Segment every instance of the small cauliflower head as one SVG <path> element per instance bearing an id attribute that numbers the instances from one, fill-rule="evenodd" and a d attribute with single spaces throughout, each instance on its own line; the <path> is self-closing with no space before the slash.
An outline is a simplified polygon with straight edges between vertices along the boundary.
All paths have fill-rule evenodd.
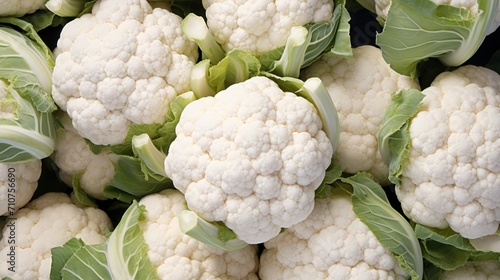
<path id="1" fill-rule="evenodd" d="M 314 106 L 306 100 L 292 93 L 281 90 L 276 83 L 265 77 L 255 77 L 241 83 L 235 84 L 211 97 L 202 98 L 191 103 L 184 109 L 176 129 L 177 138 L 172 143 L 165 161 L 165 169 L 167 176 L 171 178 L 176 188 L 185 194 L 189 208 L 208 221 L 222 221 L 229 228 L 235 232 L 239 239 L 252 244 L 261 243 L 277 235 L 281 229 L 289 227 L 304 220 L 313 210 L 315 191 L 324 178 L 326 169 L 330 164 L 333 151 L 331 143 L 322 129 L 322 122 Z"/>
<path id="2" fill-rule="evenodd" d="M 437 77 L 430 86 L 422 91 L 425 96 L 416 115 L 412 119 L 409 127 L 410 141 L 409 158 L 403 164 L 400 187 L 396 188 L 396 193 L 405 214 L 415 222 L 431 227 L 440 228 L 450 228 L 464 237 L 473 239 L 493 234 L 498 231 L 500 219 L 500 76 L 495 72 L 486 68 L 474 66 L 463 66 L 452 72 L 444 72 Z"/>
<path id="3" fill-rule="evenodd" d="M 53 75 L 53 98 L 57 105 L 68 113 L 78 134 L 96 144 L 103 145 L 120 144 L 125 139 L 129 126 L 133 124 L 141 124 L 164 123 L 170 102 L 179 94 L 189 90 L 190 71 L 198 57 L 198 46 L 184 37 L 180 27 L 182 18 L 166 10 L 159 8 L 153 9 L 146 0 L 100 0 L 95 3 L 92 12 L 70 22 L 64 26 L 57 44 L 57 55 Z"/>
<path id="4" fill-rule="evenodd" d="M 38 181 L 41 175 L 42 165 L 41 160 L 31 160 L 31 161 L 15 163 L 0 163 L 0 214 L 9 216 L 28 203 L 37 189 Z"/>
<path id="5" fill-rule="evenodd" d="M 13 16 L 14 17 L 21 17 L 27 14 L 35 13 L 34 12 L 45 7 L 45 3 L 48 0 L 2 0 L 0 3 L 0 16 L 5 17 Z"/>
<path id="6" fill-rule="evenodd" d="M 360 279 L 366 280 L 387 279 L 405 279 L 407 273 L 398 264 L 393 254 L 380 243 L 369 229 L 354 213 L 351 198 L 346 192 L 336 192 L 333 196 L 327 199 L 318 199 L 315 203 L 314 210 L 306 220 L 289 228 L 264 244 L 265 248 L 260 258 L 259 276 L 261 280 L 274 279 Z"/>
<path id="7" fill-rule="evenodd" d="M 255 55 L 273 50 L 279 47 L 284 46 L 291 31 L 292 27 L 305 25 L 309 23 L 313 23 L 330 20 L 332 16 L 334 4 L 332 0 L 317 0 L 313 1 L 301 0 L 263 0 L 247 1 L 225 0 L 203 0 L 202 3 L 206 10 L 207 25 L 210 31 L 214 36 L 217 42 L 227 51 L 235 49 L 242 50 Z"/>
<path id="8" fill-rule="evenodd" d="M 390 100 L 392 94 L 402 89 L 419 88 L 418 83 L 403 75 L 397 73 L 384 61 L 380 49 L 369 45 L 353 48 L 353 58 L 343 58 L 336 56 L 325 55 L 302 72 L 302 78 L 319 77 L 327 88 L 335 104 L 340 122 L 340 134 L 338 146 L 333 156 L 333 162 L 344 167 L 345 172 L 354 174 L 360 171 L 370 172 L 378 183 L 382 185 L 389 185 L 388 174 L 388 165 L 383 161 L 378 148 L 378 141 L 376 136 L 381 124 L 384 111 Z"/>
<path id="9" fill-rule="evenodd" d="M 149 247 L 148 256 L 158 275 L 162 279 L 176 280 L 195 279 L 258 279 L 256 274 L 258 267 L 257 246 L 251 245 L 237 251 L 226 251 L 208 246 L 182 233 L 177 216 L 182 211 L 187 209 L 184 195 L 175 189 L 167 189 L 155 194 L 148 195 L 140 200 L 139 204 L 146 207 L 145 220 L 139 222 L 146 242 Z"/>
<path id="10" fill-rule="evenodd" d="M 68 186 L 72 186 L 73 178 L 81 173 L 79 180 L 79 186 L 85 193 L 94 198 L 101 200 L 105 200 L 106 198 L 103 193 L 105 186 L 111 182 L 115 174 L 115 168 L 114 164 L 117 160 L 115 154 L 111 153 L 108 149 L 104 149 L 98 154 L 94 154 L 90 149 L 88 144 L 83 137 L 81 137 L 73 127 L 69 116 L 63 112 L 58 112 L 58 119 L 63 126 L 57 130 L 57 138 L 55 150 L 51 156 L 59 170 L 58 174 L 61 180 Z"/>
<path id="11" fill-rule="evenodd" d="M 8 269 L 10 265 L 7 261 L 0 262 L 0 275 L 9 277 L 13 279 L 49 279 L 51 266 L 51 248 L 62 245 L 73 237 L 80 238 L 87 244 L 100 244 L 106 240 L 106 234 L 113 229 L 110 219 L 104 211 L 91 207 L 82 208 L 75 205 L 67 194 L 61 193 L 47 193 L 33 200 L 15 214 L 12 220 L 8 220 L 3 229 L 3 236 L 0 242 L 0 255 L 7 256 L 11 251 L 11 246 L 15 247 L 15 272 Z"/>
<path id="12" fill-rule="evenodd" d="M 495 280 L 500 279 L 500 262 L 496 261 L 472 261 L 466 263 L 462 266 L 456 269 L 442 272 L 441 277 L 442 280 L 468 280 L 472 279 L 477 280 Z"/>

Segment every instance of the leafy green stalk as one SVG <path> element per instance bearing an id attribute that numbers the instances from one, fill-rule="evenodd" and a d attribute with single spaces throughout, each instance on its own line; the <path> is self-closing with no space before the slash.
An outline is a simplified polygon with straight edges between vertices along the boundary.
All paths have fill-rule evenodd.
<path id="1" fill-rule="evenodd" d="M 325 86 L 319 78 L 314 77 L 306 80 L 304 83 L 302 90 L 298 91 L 297 94 L 305 98 L 310 102 L 315 105 L 322 120 L 324 124 L 323 129 L 326 133 L 332 145 L 334 153 L 339 143 L 340 132 L 340 125 L 338 115 L 336 109 L 329 93 Z"/>
<path id="2" fill-rule="evenodd" d="M 0 18 L 0 77 L 12 83 L 14 88 L 24 97 L 29 98 L 38 110 L 42 112 L 52 112 L 57 108 L 51 97 L 52 85 L 52 72 L 54 65 L 54 61 L 53 54 L 38 35 L 36 31 L 30 23 L 16 18 Z M 18 28 L 23 31 L 21 32 L 13 28 Z"/>
<path id="3" fill-rule="evenodd" d="M 412 279 L 422 279 L 423 273 L 423 260 L 421 248 L 418 240 L 412 227 L 404 217 L 391 206 L 382 187 L 375 182 L 368 173 L 362 172 L 347 178 L 340 178 L 338 184 L 352 194 L 353 209 L 357 216 L 370 230 L 381 244 L 386 248 L 392 252 L 401 267 L 405 269 Z M 352 192 L 350 188 L 345 188 L 342 183 L 347 184 L 352 187 Z"/>
<path id="4" fill-rule="evenodd" d="M 0 98 L 0 105 L 1 113 L 7 113 L 0 118 L 0 154 L 1 152 L 0 162 L 21 162 L 36 159 L 42 159 L 48 157 L 53 151 L 55 147 L 55 130 L 56 122 L 52 113 L 38 111 L 33 104 L 28 99 L 24 98 L 14 89 L 12 84 L 6 84 L 0 81 L 0 86 L 6 85 L 1 90 L 5 92 L 5 97 Z"/>
<path id="5" fill-rule="evenodd" d="M 495 260 L 500 261 L 500 252 L 484 251 L 479 250 L 473 246 L 473 242 L 463 237 L 449 228 L 442 229 L 430 228 L 416 223 L 415 228 L 415 232 L 421 243 L 423 251 L 423 257 L 434 266 L 443 270 L 453 270 L 459 268 L 469 261 L 482 261 Z M 490 247 L 489 250 L 494 249 Z"/>
<path id="6" fill-rule="evenodd" d="M 172 181 L 166 177 L 159 178 L 155 176 L 151 176 L 147 173 L 144 173 L 143 163 L 138 157 L 120 155 L 115 165 L 115 175 L 112 181 L 104 187 L 103 193 L 105 197 L 119 200 L 125 202 L 130 203 L 135 199 L 139 199 L 149 194 L 158 192 L 167 188 L 173 188 Z"/>
<path id="7" fill-rule="evenodd" d="M 70 258 L 83 247 L 86 245 L 81 239 L 76 238 L 72 238 L 66 242 L 63 246 L 55 247 L 51 249 L 51 255 L 52 259 L 50 275 L 50 279 L 55 280 L 63 280 L 61 273 L 62 270 L 67 263 Z M 102 273 L 108 276 L 110 275 L 107 273 Z"/>
<path id="8" fill-rule="evenodd" d="M 199 62 L 192 68 L 190 78 L 190 87 L 193 92 L 198 99 L 202 97 L 210 96 L 214 96 L 216 93 L 215 89 L 211 86 L 208 80 L 209 72 L 211 65 L 209 58 Z"/>
<path id="9" fill-rule="evenodd" d="M 183 20 L 181 24 L 181 28 L 184 34 L 188 39 L 196 42 L 201 50 L 204 58 L 209 58 L 212 64 L 216 64 L 224 58 L 225 52 L 222 48 L 216 41 L 212 34 L 210 32 L 207 26 L 203 17 L 197 15 L 193 13 L 189 13 Z"/>
<path id="10" fill-rule="evenodd" d="M 344 4 L 336 6 L 339 8 L 340 6 L 340 13 L 338 25 L 333 42 L 332 43 L 333 45 L 329 52 L 334 54 L 338 56 L 348 58 L 353 56 L 352 51 L 350 37 L 350 26 L 349 22 L 351 18 L 349 12 Z M 303 66 L 311 65 L 309 64 Z"/>
<path id="11" fill-rule="evenodd" d="M 143 167 L 143 172 L 148 174 L 151 176 L 155 176 L 160 175 L 154 179 L 160 180 L 167 176 L 165 172 L 164 163 L 166 155 L 160 151 L 155 147 L 148 134 L 144 133 L 145 134 L 135 135 L 132 139 L 132 146 L 135 156 L 139 158 Z"/>
<path id="12" fill-rule="evenodd" d="M 305 55 L 308 45 L 311 40 L 311 33 L 304 27 L 300 26 L 296 26 L 291 28 L 291 33 L 288 38 L 282 53 L 280 59 L 274 62 L 272 68 L 268 70 L 270 72 L 280 76 L 289 77 L 299 77 L 300 71 L 305 59 Z"/>
<path id="13" fill-rule="evenodd" d="M 46 8 L 55 14 L 61 17 L 76 17 L 80 15 L 84 10 L 85 6 L 89 0 L 50 0 L 45 3 Z"/>
<path id="14" fill-rule="evenodd" d="M 228 251 L 232 251 L 239 250 L 249 245 L 237 238 L 236 234 L 224 225 L 210 223 L 204 220 L 191 210 L 184 210 L 177 215 L 182 232 L 207 245 Z"/>
<path id="15" fill-rule="evenodd" d="M 246 52 L 238 50 L 232 50 L 221 60 L 217 64 L 213 65 L 206 59 L 199 62 L 193 67 L 192 71 L 190 84 L 192 85 L 192 89 L 196 97 L 200 98 L 206 96 L 211 96 L 233 84 L 245 81 L 251 77 L 256 76 L 260 73 L 261 64 L 257 58 Z"/>
<path id="16" fill-rule="evenodd" d="M 53 248 L 52 250 L 51 279 L 159 279 L 153 266 L 148 256 L 149 247 L 145 241 L 139 222 L 144 219 L 145 208 L 134 201 L 124 214 L 120 222 L 115 229 L 104 243 L 95 245 L 86 245 L 83 241 L 76 238 L 72 238 L 62 246 Z"/>
<path id="17" fill-rule="evenodd" d="M 385 110 L 381 125 L 377 134 L 379 150 L 383 159 L 389 167 L 389 180 L 397 185 L 401 184 L 399 178 L 402 171 L 402 166 L 404 162 L 408 157 L 410 141 L 409 134 L 409 123 L 412 117 L 415 115 L 424 96 L 419 90 L 411 89 L 409 90 L 403 90 L 391 96 L 391 100 Z"/>
<path id="18" fill-rule="evenodd" d="M 448 5 L 439 5 L 430 0 L 393 0 L 382 32 L 377 37 L 377 44 L 381 49 L 384 58 L 391 67 L 399 73 L 413 77 L 418 77 L 417 64 L 431 57 L 436 57 L 450 66 L 457 66 L 462 64 L 475 53 L 485 38 L 488 29 L 495 17 L 498 5 L 498 0 L 478 0 L 479 10 L 477 15 L 465 8 L 458 8 Z"/>
<path id="19" fill-rule="evenodd" d="M 243 51 L 237 50 L 233 50 L 228 52 L 224 58 L 218 63 L 210 68 L 208 79 L 209 83 L 216 92 L 218 92 L 228 87 L 233 84 L 245 81 L 251 77 L 258 75 L 260 73 L 261 65 L 257 58 Z"/>
<path id="20" fill-rule="evenodd" d="M 315 192 L 315 199 L 325 199 L 331 196 L 332 188 L 331 186 L 334 182 L 339 180 L 342 175 L 343 171 L 343 167 L 339 165 L 336 165 L 332 164 L 327 168 L 325 176 L 322 182 Z"/>

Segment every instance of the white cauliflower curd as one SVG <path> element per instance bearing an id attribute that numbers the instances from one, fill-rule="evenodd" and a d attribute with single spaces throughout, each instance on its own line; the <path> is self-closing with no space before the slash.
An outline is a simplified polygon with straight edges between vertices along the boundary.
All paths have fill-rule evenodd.
<path id="1" fill-rule="evenodd" d="M 31 161 L 11 163 L 5 162 L 0 163 L 0 215 L 10 215 L 28 203 L 37 189 L 38 183 L 42 170 L 42 164 L 41 160 L 36 159 Z"/>
<path id="2" fill-rule="evenodd" d="M 2 238 L 0 242 L 0 254 L 5 258 L 13 249 L 15 253 L 15 269 L 8 269 L 13 265 L 6 261 L 0 262 L 0 276 L 15 279 L 49 279 L 52 259 L 51 252 L 52 248 L 63 245 L 68 240 L 74 237 L 80 238 L 88 244 L 98 244 L 106 241 L 106 234 L 113 229 L 110 219 L 104 211 L 91 207 L 83 208 L 75 205 L 69 196 L 63 193 L 47 193 L 29 203 L 8 220 L 2 231 Z"/>
<path id="3" fill-rule="evenodd" d="M 445 72 L 439 75 L 430 86 L 422 91 L 425 96 L 416 115 L 411 120 L 409 129 L 410 141 L 409 157 L 403 164 L 400 186 L 396 188 L 396 193 L 406 215 L 414 221 L 429 227 L 442 228 L 449 227 L 464 237 L 472 239 L 494 234 L 499 230 L 500 218 L 500 76 L 495 72 L 486 68 L 474 66 L 463 66 L 452 72 Z"/>
<path id="4" fill-rule="evenodd" d="M 281 229 L 289 227 L 306 219 L 313 209 L 315 192 L 324 178 L 326 169 L 330 164 L 333 151 L 332 145 L 322 128 L 322 122 L 313 104 L 291 92 L 285 92 L 278 87 L 276 83 L 265 77 L 254 77 L 244 82 L 233 85 L 211 97 L 202 98 L 191 103 L 184 109 L 176 129 L 177 137 L 171 145 L 165 161 L 165 169 L 167 176 L 171 178 L 176 188 L 185 194 L 188 207 L 207 221 L 222 221 L 243 241 L 253 244 L 264 242 L 277 235 Z"/>
<path id="5" fill-rule="evenodd" d="M 250 245 L 240 250 L 234 251 L 227 251 L 211 247 L 196 240 L 182 233 L 177 216 L 181 211 L 186 210 L 186 202 L 182 193 L 176 190 L 168 189 L 155 194 L 148 195 L 140 200 L 139 204 L 144 206 L 146 210 L 144 214 L 145 218 L 139 224 L 149 249 L 148 256 L 159 278 L 167 280 L 204 279 L 240 279 L 244 280 L 257 279 L 258 260 L 257 253 L 257 246 Z"/>
<path id="6" fill-rule="evenodd" d="M 227 51 L 234 49 L 239 49 L 254 54 L 264 53 L 285 45 L 287 39 L 291 32 L 292 27 L 297 26 L 301 26 L 311 23 L 331 20 L 334 4 L 332 0 L 258 0 L 254 1 L 216 0 L 203 0 L 202 3 L 206 10 L 207 25 L 210 31 L 214 36 L 218 43 Z"/>
<path id="7" fill-rule="evenodd" d="M 141 124 L 164 123 L 170 102 L 179 94 L 189 90 L 189 78 L 191 69 L 198 57 L 198 49 L 196 44 L 184 38 L 180 29 L 181 18 L 167 10 L 159 8 L 153 9 L 146 0 L 100 0 L 95 3 L 92 12 L 73 20 L 64 26 L 57 44 L 57 54 L 53 77 L 53 98 L 57 105 L 68 113 L 78 134 L 96 144 L 103 145 L 113 145 L 122 143 L 131 124 Z"/>
<path id="8" fill-rule="evenodd" d="M 265 248 L 260 258 L 260 264 L 259 275 L 261 280 L 288 279 L 361 279 L 365 280 L 388 279 L 406 279 L 407 274 L 404 269 L 400 267 L 396 259 L 390 251 L 383 246 L 365 224 L 358 218 L 353 210 L 351 198 L 347 193 L 335 191 L 331 198 L 317 200 L 312 214 L 304 221 L 289 228 L 264 244 Z"/>
<path id="9" fill-rule="evenodd" d="M 317 77 L 321 79 L 327 88 L 337 110 L 340 123 L 340 134 L 338 146 L 333 156 L 333 162 L 342 166 L 347 173 L 355 174 L 360 171 L 370 172 L 378 183 L 385 185 L 389 184 L 388 175 L 388 167 L 383 160 L 378 150 L 378 141 L 376 135 L 380 127 L 384 111 L 390 100 L 393 93 L 402 89 L 419 88 L 418 82 L 396 72 L 384 61 L 380 49 L 367 45 L 358 47 L 353 49 L 353 58 L 343 58 L 331 55 L 325 55 L 304 70 L 301 75 L 305 79 L 313 77 Z"/>

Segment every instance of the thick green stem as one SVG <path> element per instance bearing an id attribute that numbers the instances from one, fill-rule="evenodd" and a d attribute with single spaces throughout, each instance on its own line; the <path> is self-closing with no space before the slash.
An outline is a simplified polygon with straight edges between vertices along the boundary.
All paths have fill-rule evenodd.
<path id="1" fill-rule="evenodd" d="M 138 156 L 147 167 L 150 170 L 156 174 L 167 177 L 165 172 L 164 163 L 166 155 L 157 149 L 151 140 L 148 134 L 144 133 L 145 134 L 137 135 L 133 136 L 132 141 L 132 145 L 134 153 Z"/>
<path id="2" fill-rule="evenodd" d="M 212 64 L 216 64 L 225 57 L 225 52 L 222 48 L 216 41 L 212 34 L 210 32 L 203 18 L 192 13 L 185 17 L 181 24 L 181 28 L 185 36 L 189 39 L 196 42 L 202 51 L 204 57 L 209 58 Z"/>
<path id="3" fill-rule="evenodd" d="M 182 232 L 205 244 L 210 246 L 228 251 L 232 251 L 239 250 L 247 246 L 248 244 L 236 238 L 227 241 L 221 239 L 221 228 L 200 218 L 197 214 L 192 211 L 188 210 L 184 210 L 177 215 L 179 221 L 180 227 Z"/>
<path id="4" fill-rule="evenodd" d="M 197 99 L 203 97 L 210 96 L 214 96 L 216 92 L 214 88 L 210 84 L 208 80 L 209 78 L 209 70 L 211 66 L 210 60 L 206 59 L 201 61 L 194 66 L 191 71 L 190 82 L 190 86 Z"/>

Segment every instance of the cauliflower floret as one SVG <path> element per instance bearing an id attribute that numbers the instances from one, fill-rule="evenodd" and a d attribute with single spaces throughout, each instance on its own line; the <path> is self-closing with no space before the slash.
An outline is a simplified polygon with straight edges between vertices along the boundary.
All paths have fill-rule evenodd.
<path id="1" fill-rule="evenodd" d="M 48 0 L 2 0 L 0 4 L 0 16 L 5 17 L 13 16 L 14 17 L 20 17 L 34 12 L 45 7 L 45 3 Z"/>
<path id="2" fill-rule="evenodd" d="M 277 235 L 283 227 L 289 227 L 305 219 L 313 210 L 315 190 L 321 182 L 330 163 L 333 150 L 331 143 L 322 129 L 322 122 L 314 106 L 306 100 L 290 92 L 284 92 L 270 79 L 263 77 L 254 77 L 244 82 L 233 85 L 211 97 L 202 98 L 191 103 L 184 109 L 176 129 L 177 138 L 172 143 L 165 161 L 165 170 L 168 177 L 172 179 L 175 187 L 185 194 L 189 208 L 207 221 L 222 221 L 237 234 L 238 238 L 248 243 L 254 244 L 263 242 Z"/>
<path id="3" fill-rule="evenodd" d="M 37 189 L 38 181 L 41 175 L 42 167 L 41 160 L 31 160 L 31 161 L 16 163 L 0 163 L 0 211 L 1 215 L 11 215 L 19 209 L 28 203 Z"/>
<path id="4" fill-rule="evenodd" d="M 254 54 L 264 53 L 285 45 L 287 39 L 291 32 L 291 28 L 295 26 L 301 26 L 311 23 L 331 20 L 333 10 L 333 1 L 329 0 L 319 0 L 315 1 L 299 0 L 258 0 L 254 1 L 216 0 L 203 0 L 202 3 L 206 10 L 207 24 L 209 29 L 216 39 L 226 51 L 237 49 Z"/>
<path id="5" fill-rule="evenodd" d="M 105 186 L 111 182 L 115 174 L 115 169 L 114 164 L 116 161 L 116 155 L 112 153 L 107 149 L 103 149 L 99 154 L 94 154 L 90 149 L 84 138 L 80 136 L 72 126 L 69 116 L 63 112 L 57 116 L 63 127 L 57 130 L 57 135 L 56 148 L 51 156 L 59 170 L 58 174 L 60 178 L 66 185 L 71 186 L 74 176 L 83 171 L 79 180 L 79 185 L 85 193 L 94 198 L 102 200 L 106 199 L 103 193 Z"/>
<path id="6" fill-rule="evenodd" d="M 391 252 L 382 245 L 368 228 L 354 213 L 350 195 L 338 192 L 330 198 L 317 200 L 312 213 L 306 220 L 289 228 L 264 244 L 265 248 L 260 258 L 259 276 L 261 280 L 272 279 L 405 279 L 406 273 L 398 264 Z"/>
<path id="7" fill-rule="evenodd" d="M 16 279 L 49 279 L 51 264 L 51 248 L 60 246 L 73 237 L 81 238 L 87 244 L 99 244 L 106 240 L 105 234 L 113 229 L 110 219 L 104 211 L 90 207 L 82 208 L 75 205 L 67 194 L 61 193 L 47 193 L 29 203 L 8 220 L 3 229 L 3 236 L 0 242 L 0 254 L 7 257 L 14 247 L 15 251 L 15 273 L 9 269 L 12 265 L 5 261 L 0 262 L 0 275 Z"/>
<path id="8" fill-rule="evenodd" d="M 312 77 L 319 77 L 327 88 L 335 104 L 340 122 L 340 135 L 338 147 L 333 156 L 333 162 L 344 167 L 345 172 L 354 174 L 360 171 L 370 172 L 378 183 L 385 185 L 389 184 L 388 175 L 388 167 L 382 159 L 378 147 L 378 142 L 376 136 L 381 124 L 384 111 L 390 100 L 393 93 L 402 89 L 419 88 L 418 83 L 403 75 L 397 73 L 384 61 L 380 49 L 367 45 L 353 48 L 353 58 L 342 58 L 335 56 L 324 55 L 317 61 L 303 71 L 302 76 L 305 79 Z"/>
<path id="9" fill-rule="evenodd" d="M 57 105 L 68 113 L 75 128 L 81 136 L 96 144 L 105 145 L 120 144 L 125 138 L 130 124 L 141 124 L 164 123 L 170 102 L 179 94 L 189 90 L 189 78 L 191 69 L 198 57 L 198 49 L 196 44 L 188 40 L 182 35 L 180 25 L 182 18 L 168 11 L 160 8 L 153 9 L 146 0 L 102 0 L 96 2 L 91 14 L 86 14 L 70 22 L 64 26 L 57 44 L 57 54 L 53 77 L 53 98 Z"/>
<path id="10" fill-rule="evenodd" d="M 226 251 L 208 246 L 182 233 L 176 216 L 182 211 L 187 209 L 183 194 L 176 190 L 168 189 L 155 194 L 147 195 L 138 202 L 146 207 L 145 219 L 139 223 L 146 242 L 149 247 L 148 256 L 158 275 L 162 279 L 257 279 L 256 271 L 258 267 L 257 246 L 250 245 L 238 251 Z"/>
<path id="11" fill-rule="evenodd" d="M 498 230 L 500 221 L 500 179 L 498 175 L 500 171 L 500 76 L 495 72 L 486 68 L 473 66 L 464 66 L 452 72 L 444 72 L 437 77 L 430 87 L 423 90 L 424 97 L 419 112 L 412 118 L 409 130 L 411 142 L 409 159 L 403 166 L 400 187 L 396 188 L 396 193 L 406 215 L 416 222 L 430 227 L 443 228 L 449 227 L 466 238 L 476 238 L 493 234 Z"/>

